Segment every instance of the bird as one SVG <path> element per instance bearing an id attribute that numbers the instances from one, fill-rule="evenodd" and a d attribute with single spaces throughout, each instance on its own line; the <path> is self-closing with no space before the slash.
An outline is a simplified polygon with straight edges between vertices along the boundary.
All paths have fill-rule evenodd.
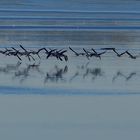
<path id="1" fill-rule="evenodd" d="M 69 48 L 70 50 L 75 53 L 76 56 L 81 56 L 79 55 L 83 56 L 86 54 L 84 53 L 78 53 L 75 51 L 70 47 Z"/>
<path id="2" fill-rule="evenodd" d="M 75 53 L 76 56 L 79 56 L 79 54 L 70 47 L 69 48 L 70 50 Z"/>
<path id="3" fill-rule="evenodd" d="M 89 60 L 89 57 L 91 57 L 89 53 L 83 48 L 84 51 L 88 60 Z"/>
<path id="4" fill-rule="evenodd" d="M 120 53 L 120 54 L 117 52 L 115 48 L 100 48 L 103 50 L 111 50 L 119 57 L 120 57 L 126 53 L 127 52 Z"/>
<path id="5" fill-rule="evenodd" d="M 115 48 L 108 47 L 106 48 L 99 48 L 102 50 L 113 50 Z"/>
<path id="6" fill-rule="evenodd" d="M 101 55 L 106 53 L 106 51 L 100 52 L 102 53 L 98 53 L 95 51 L 96 50 L 92 48 L 91 50 L 94 52 L 93 56 L 98 57 L 101 59 Z"/>
<path id="7" fill-rule="evenodd" d="M 9 55 L 10 56 L 11 55 L 16 56 L 19 60 L 23 61 L 22 60 L 19 56 L 19 54 L 18 56 L 19 51 L 12 47 L 13 50 L 16 50 L 14 51 L 10 51 L 5 55 Z"/>
<path id="8" fill-rule="evenodd" d="M 31 61 L 30 56 L 34 61 L 36 60 L 32 57 L 31 52 L 28 52 L 21 44 L 20 46 L 24 51 L 25 52 L 20 52 L 21 55 L 26 55 L 24 56 L 28 57 L 28 60 Z"/>
<path id="9" fill-rule="evenodd" d="M 124 52 L 130 56 L 130 58 L 135 59 L 136 59 L 136 56 L 134 56 L 130 53 L 128 51 Z"/>
<path id="10" fill-rule="evenodd" d="M 46 58 L 47 60 L 51 55 L 54 56 L 54 53 L 52 53 L 56 51 L 56 49 L 51 50 L 50 48 L 50 51 L 48 51 L 46 50 L 47 55 L 48 54 Z"/>

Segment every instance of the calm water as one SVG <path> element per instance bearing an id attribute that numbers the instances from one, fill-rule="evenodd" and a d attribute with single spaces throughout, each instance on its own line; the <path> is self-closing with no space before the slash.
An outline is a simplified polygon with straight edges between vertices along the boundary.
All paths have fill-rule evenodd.
<path id="1" fill-rule="evenodd" d="M 78 47 L 85 45 L 85 46 L 89 45 L 93 46 L 100 45 L 115 45 L 123 47 L 139 48 L 140 24 L 140 14 L 135 12 L 127 12 L 129 13 L 121 12 L 83 12 L 61 11 L 62 12 L 56 11 L 46 11 L 12 10 L 0 10 L 0 38 L 1 48 L 7 45 L 11 45 L 16 46 L 20 43 L 26 47 L 38 47 L 45 46 L 50 47 L 55 46 L 59 47 L 63 46 L 67 47 L 71 45 Z"/>
<path id="2" fill-rule="evenodd" d="M 15 57 L 0 55 L 0 139 L 5 140 L 39 140 L 57 140 L 83 140 L 88 139 L 103 140 L 139 140 L 140 134 L 140 113 L 139 109 L 140 91 L 139 85 L 140 81 L 140 58 L 132 60 L 128 55 L 118 58 L 112 51 L 108 51 L 101 59 L 93 58 L 89 60 L 85 57 L 76 57 L 69 49 L 66 55 L 69 55 L 69 61 L 65 62 L 50 58 L 46 60 L 46 57 L 41 55 L 41 59 L 35 58 L 36 61 L 29 61 L 26 57 L 22 57 L 22 62 Z M 100 52 L 100 48 L 107 47 L 115 47 L 119 53 L 127 50 L 134 55 L 140 55 L 140 2 L 137 0 L 85 0 L 9 0 L 0 0 L 0 50 L 4 50 L 5 47 L 9 48 L 12 47 L 19 48 L 20 44 L 30 51 L 41 47 L 62 49 L 68 49 L 69 46 L 80 52 L 84 47 L 88 50 L 93 48 Z"/>
<path id="3" fill-rule="evenodd" d="M 139 11 L 140 2 L 137 0 L 117 0 L 119 1 L 111 0 L 86 0 L 88 1 L 80 0 L 57 0 L 59 1 L 51 0 L 11 0 L 10 2 L 7 0 L 2 0 L 0 1 L 1 9 L 20 9 L 24 10 L 28 9 L 35 10 L 37 9 L 42 10 L 56 10 L 63 11 L 68 10 L 75 11 L 73 10 L 80 11 Z"/>
<path id="4" fill-rule="evenodd" d="M 55 9 L 40 8 L 37 1 L 33 3 L 39 8 L 33 6 L 32 9 L 27 7 L 27 2 L 23 1 L 20 5 L 15 5 L 17 8 L 12 7 L 8 9 L 5 7 L 9 4 L 3 1 L 3 8 L 0 9 L 0 46 L 2 50 L 5 47 L 14 47 L 19 48 L 20 44 L 29 50 L 42 47 L 62 49 L 68 49 L 69 46 L 77 50 L 82 51 L 79 49 L 85 48 L 90 50 L 92 48 L 99 50 L 104 47 L 115 47 L 120 53 L 123 51 L 128 50 L 133 54 L 139 56 L 140 52 L 140 40 L 139 42 L 140 34 L 140 14 L 138 10 L 134 10 L 124 11 L 120 9 L 116 10 L 111 10 L 105 11 L 106 6 L 101 10 L 85 10 L 83 7 L 84 2 L 80 1 L 81 9 L 64 9 L 68 6 L 60 10 L 59 4 Z M 121 58 L 117 58 L 111 51 L 104 55 L 102 60 L 92 58 L 90 61 L 83 57 L 79 58 L 75 57 L 69 49 L 66 55 L 70 56 L 69 62 L 58 62 L 54 59 L 47 60 L 43 58 L 43 59 L 29 62 L 26 58 L 22 61 L 22 64 L 17 67 L 18 62 L 17 59 L 6 57 L 1 56 L 2 61 L 0 70 L 2 79 L 6 79 L 1 81 L 1 90 L 4 92 L 9 92 L 8 86 L 10 86 L 10 91 L 15 92 L 21 87 L 22 90 L 35 92 L 35 90 L 40 91 L 43 93 L 50 92 L 49 89 L 56 91 L 56 87 L 60 89 L 60 94 L 64 89 L 71 90 L 84 89 L 86 94 L 90 93 L 94 94 L 103 93 L 109 94 L 113 92 L 117 93 L 139 93 L 139 59 L 135 60 L 131 60 L 127 55 Z M 60 71 L 58 70 L 65 71 L 62 76 L 48 78 L 47 75 L 51 76 Z M 28 66 L 35 63 L 38 67 L 30 70 L 28 73 L 23 73 L 29 69 Z M 48 3 L 53 3 L 50 1 L 44 2 L 44 6 Z M 61 5 L 68 5 L 64 2 L 60 1 Z M 127 2 L 121 2 L 127 6 Z M 74 0 L 69 2 L 73 4 Z M 93 6 L 94 2 L 89 5 Z M 38 88 L 33 90 L 34 87 Z M 87 5 L 91 2 L 87 3 Z"/>
<path id="5" fill-rule="evenodd" d="M 13 45 L 14 46 L 21 44 L 26 47 L 30 47 L 51 46 L 56 46 L 58 47 L 63 46 L 67 47 L 71 45 L 78 47 L 82 45 L 115 45 L 123 47 L 139 48 L 140 24 L 140 13 L 139 8 L 140 4 L 139 1 L 133 1 L 129 0 L 125 1 L 102 1 L 104 0 L 96 1 L 90 0 L 86 1 L 80 0 L 72 1 L 74 0 L 66 1 L 62 0 L 56 1 L 51 0 L 31 1 L 22 0 L 18 1 L 0 1 L 0 41 L 1 47 Z"/>
<path id="6" fill-rule="evenodd" d="M 20 44 L 29 50 L 42 47 L 62 49 L 68 49 L 69 46 L 80 51 L 83 47 L 89 50 L 93 48 L 100 51 L 100 48 L 109 47 L 115 47 L 120 53 L 124 51 L 129 50 L 134 55 L 139 55 L 140 53 L 139 41 L 140 35 L 140 16 L 139 11 L 105 11 L 107 12 L 99 11 L 93 11 L 75 10 L 72 11 L 63 9 L 61 11 L 57 9 L 49 10 L 36 8 L 38 9 L 16 9 L 12 8 L 8 9 L 4 8 L 0 10 L 0 46 L 3 51 L 3 47 L 14 47 L 19 48 Z M 67 55 L 71 56 L 70 57 L 68 62 L 62 62 L 52 59 L 47 60 L 43 57 L 34 61 L 29 62 L 27 58 L 24 57 L 22 63 L 18 66 L 18 60 L 13 57 L 6 57 L 1 54 L 1 61 L 2 59 L 0 70 L 2 80 L 0 83 L 2 93 L 21 93 L 56 94 L 87 94 L 118 94 L 138 94 L 140 89 L 138 84 L 140 71 L 139 64 L 139 57 L 135 60 L 130 59 L 126 54 L 124 57 L 118 58 L 110 51 L 100 60 L 95 58 L 88 60 L 84 57 L 75 57 L 69 49 Z M 30 65 L 35 64 L 39 67 L 32 68 L 26 73 Z M 62 75 L 56 76 L 52 78 L 52 75 L 57 75 L 58 71 L 63 71 Z M 59 93 L 57 90 L 59 87 Z"/>

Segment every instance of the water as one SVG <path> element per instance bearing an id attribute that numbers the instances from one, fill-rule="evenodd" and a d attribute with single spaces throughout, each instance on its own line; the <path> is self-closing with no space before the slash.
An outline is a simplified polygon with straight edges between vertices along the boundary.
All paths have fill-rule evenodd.
<path id="1" fill-rule="evenodd" d="M 128 50 L 135 55 L 140 55 L 139 41 L 140 35 L 140 16 L 139 11 L 109 11 L 103 12 L 104 10 L 100 11 L 68 10 L 62 9 L 61 11 L 57 9 L 48 10 L 44 9 L 12 9 L 1 9 L 0 14 L 0 46 L 3 50 L 4 47 L 15 47 L 19 49 L 19 45 L 21 44 L 29 50 L 31 49 L 43 47 L 51 48 L 64 49 L 68 49 L 69 46 L 81 52 L 82 48 L 90 49 L 93 48 L 100 51 L 100 48 L 109 47 L 114 47 L 120 52 Z M 17 87 L 15 86 L 27 88 L 29 90 L 36 87 L 40 89 L 43 88 L 48 89 L 49 87 L 54 88 L 59 87 L 60 88 L 74 89 L 78 88 L 79 89 L 83 87 L 87 90 L 88 89 L 92 89 L 91 92 L 94 90 L 96 94 L 100 93 L 104 93 L 109 94 L 117 88 L 117 94 L 126 92 L 139 93 L 138 80 L 133 78 L 139 77 L 139 59 L 132 61 L 127 55 L 122 58 L 118 58 L 110 51 L 104 56 L 102 60 L 99 60 L 96 58 L 91 59 L 88 67 L 84 69 L 80 70 L 77 68 L 80 63 L 81 67 L 86 65 L 88 61 L 86 58 L 79 58 L 71 56 L 72 51 L 68 50 L 67 55 L 71 55 L 70 56 L 69 62 L 56 62 L 56 59 L 51 59 L 47 62 L 44 58 L 40 63 L 38 58 L 36 62 L 39 66 L 41 73 L 37 73 L 37 69 L 33 75 L 34 70 L 30 70 L 31 76 L 21 75 L 23 76 L 15 76 L 17 73 L 27 69 L 29 65 L 35 63 L 34 61 L 30 62 L 24 57 L 23 62 L 20 69 L 18 68 L 14 70 L 7 70 L 7 65 L 16 65 L 17 63 L 17 59 L 11 59 L 11 63 L 9 60 L 9 57 L 1 58 L 9 62 L 4 67 L 2 62 L 1 72 L 3 77 L 9 73 L 11 80 L 7 77 L 6 81 L 2 81 L 1 85 L 7 87 L 7 85 Z M 65 67 L 67 67 L 69 71 L 64 75 L 64 81 L 62 78 L 58 79 L 58 78 L 52 80 L 48 79 L 46 85 L 45 81 L 46 74 L 50 71 L 56 70 L 56 65 L 60 69 L 64 70 Z M 98 73 L 97 75 L 88 75 L 86 80 L 84 76 L 89 69 L 92 71 L 98 70 L 104 73 L 104 75 Z M 117 76 L 118 77 L 114 79 L 120 79 L 122 86 L 115 84 L 113 78 Z M 131 77 L 132 73 L 132 82 L 127 81 L 127 78 Z M 76 75 L 76 80 L 74 81 L 70 80 Z M 96 80 L 96 76 L 98 80 L 94 84 L 94 76 Z M 108 83 L 106 81 L 109 76 Z M 19 78 L 19 81 L 14 80 Z M 111 52 L 114 55 L 110 55 Z M 127 65 L 122 65 L 125 63 Z M 116 69 L 116 64 L 118 66 Z M 39 92 L 44 92 L 43 90 Z M 15 63 L 13 64 L 13 60 Z"/>
<path id="2" fill-rule="evenodd" d="M 130 0 L 118 0 L 120 1 L 110 0 L 105 1 L 103 0 L 86 0 L 88 1 L 80 0 L 57 0 L 59 1 L 51 0 L 39 0 L 41 1 L 35 0 L 11 0 L 10 2 L 7 0 L 1 0 L 0 5 L 1 5 L 1 9 L 26 9 L 24 10 L 29 9 L 37 10 L 35 9 L 46 10 L 60 10 L 58 11 L 65 10 L 63 11 L 68 10 L 75 11 L 73 10 L 82 11 L 139 11 L 139 7 L 140 5 L 139 1 L 135 0 L 134 1 Z"/>
<path id="3" fill-rule="evenodd" d="M 17 57 L 0 54 L 0 132 L 0 139 L 7 140 L 15 140 L 24 139 L 37 140 L 39 139 L 44 140 L 48 139 L 54 140 L 58 139 L 63 140 L 83 140 L 87 139 L 106 140 L 118 139 L 123 140 L 138 140 L 140 136 L 140 114 L 139 110 L 140 90 L 139 86 L 140 80 L 140 19 L 140 2 L 137 0 L 97 0 L 23 0 L 0 0 L 0 50 L 5 50 L 5 47 L 9 48 L 14 47 L 19 50 L 24 51 L 18 46 L 21 44 L 28 50 L 36 50 L 41 47 L 61 49 L 67 49 L 66 53 L 69 57 L 68 62 L 58 60 L 52 57 L 46 60 L 46 55 L 42 53 L 40 59 L 36 56 L 32 56 L 36 59 L 31 61 L 26 57 L 21 55 L 22 62 Z M 131 59 L 127 54 L 121 57 L 117 57 L 115 53 L 109 51 L 100 58 L 93 57 L 88 60 L 85 56 L 78 57 L 68 48 L 69 46 L 79 52 L 83 52 L 83 48 L 90 51 L 93 47 L 98 53 L 103 51 L 99 48 L 110 47 L 115 47 L 118 52 L 121 53 L 127 50 L 134 55 L 138 56 L 137 59 Z"/>
<path id="4" fill-rule="evenodd" d="M 42 45 L 49 46 L 64 46 L 66 47 L 70 45 L 77 46 L 86 45 L 84 46 L 91 45 L 125 45 L 129 47 L 133 46 L 133 48 L 139 46 L 139 31 L 140 27 L 139 25 L 140 19 L 139 12 L 111 12 L 93 11 L 88 12 L 80 11 L 59 11 L 37 10 L 18 10 L 13 9 L 11 10 L 1 10 L 0 13 L 0 41 L 3 47 L 6 45 L 11 45 L 15 46 L 21 44 L 27 47 L 36 46 L 41 47 Z"/>

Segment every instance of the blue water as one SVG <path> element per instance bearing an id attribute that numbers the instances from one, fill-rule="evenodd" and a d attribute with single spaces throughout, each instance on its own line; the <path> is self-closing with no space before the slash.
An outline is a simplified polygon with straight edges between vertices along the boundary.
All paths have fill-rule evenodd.
<path id="1" fill-rule="evenodd" d="M 101 90 L 97 90 L 95 91 L 86 89 L 82 90 L 78 89 L 66 89 L 60 88 L 62 89 L 58 88 L 60 89 L 54 88 L 31 88 L 23 87 L 25 88 L 19 87 L 14 87 L 4 86 L 0 86 L 0 95 L 38 95 L 55 96 L 123 96 L 134 95 L 138 95 L 139 97 L 140 93 L 138 92 L 125 92 L 119 91 L 115 92 L 111 91 L 104 92 Z"/>
<path id="2" fill-rule="evenodd" d="M 71 1 L 67 3 L 66 1 L 60 1 L 58 6 L 58 1 L 54 3 L 51 1 L 42 1 L 44 6 L 48 7 L 48 3 L 53 4 L 54 8 L 45 8 L 39 5 L 40 1 L 31 1 L 29 2 L 25 1 L 21 1 L 17 4 L 15 0 L 9 9 L 7 8 L 11 3 L 1 2 L 4 8 L 0 8 L 0 47 L 11 45 L 16 46 L 20 43 L 26 47 L 30 47 L 34 46 L 37 47 L 45 46 L 64 46 L 66 47 L 70 45 L 78 47 L 82 45 L 119 45 L 126 46 L 130 48 L 130 45 L 133 45 L 133 49 L 138 48 L 139 44 L 140 31 L 140 13 L 138 9 L 132 10 L 133 9 L 127 10 L 120 10 L 122 9 L 115 10 L 111 10 L 109 7 L 106 11 L 106 2 L 102 4 L 100 3 L 103 7 L 102 10 L 97 10 L 93 8 L 93 10 L 89 9 L 85 10 L 83 3 L 93 7 L 99 2 L 88 1 L 90 2 L 79 1 L 79 4 L 75 1 Z M 126 1 L 122 2 L 115 2 L 107 1 L 113 6 L 119 4 L 125 4 L 125 6 L 128 6 Z M 73 4 L 81 8 L 79 9 L 68 9 L 68 3 Z M 129 1 L 132 5 L 133 7 L 133 2 Z M 60 6 L 65 5 L 63 8 Z M 15 7 L 13 6 L 15 1 Z"/>
<path id="3" fill-rule="evenodd" d="M 91 26 L 93 27 L 85 26 L 81 27 L 83 26 L 0 26 L 0 30 L 44 30 L 42 31 L 47 30 L 54 30 L 52 31 L 60 30 L 58 31 L 69 30 L 67 31 L 71 30 L 69 31 L 74 30 L 81 30 L 79 31 L 87 30 L 87 31 L 91 30 L 89 31 L 94 30 L 129 30 L 127 31 L 132 30 L 140 30 L 140 26 L 136 27 L 127 26 L 129 27 L 123 26 L 115 27 L 111 26 L 107 27 L 105 26 L 99 27 Z"/>

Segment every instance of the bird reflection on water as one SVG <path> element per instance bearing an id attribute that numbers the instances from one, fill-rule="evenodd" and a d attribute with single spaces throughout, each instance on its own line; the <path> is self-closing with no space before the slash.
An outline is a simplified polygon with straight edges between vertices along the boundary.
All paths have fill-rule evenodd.
<path id="1" fill-rule="evenodd" d="M 5 73 L 3 74 L 11 73 L 11 71 L 15 70 L 16 71 L 19 67 L 21 64 L 22 63 L 18 61 L 16 64 L 8 64 L 4 67 L 0 67 L 0 73 Z"/>
<path id="2" fill-rule="evenodd" d="M 117 75 L 114 75 L 113 79 L 112 77 L 112 82 L 114 82 L 118 79 L 116 78 L 122 77 L 127 81 L 128 81 L 134 77 L 135 76 L 137 76 L 137 73 L 135 72 L 131 72 L 130 74 L 126 75 L 119 71 L 115 74 Z"/>
<path id="3" fill-rule="evenodd" d="M 104 75 L 104 73 L 101 68 L 95 67 L 97 68 L 92 68 L 94 67 L 90 68 L 88 67 L 89 63 L 89 62 L 84 65 L 78 66 L 77 65 L 77 70 L 73 76 L 71 77 L 69 81 L 71 82 L 75 79 L 77 78 L 75 77 L 82 77 L 84 79 L 92 79 L 92 81 L 96 79 L 98 77 L 103 77 Z"/>
<path id="4" fill-rule="evenodd" d="M 19 80 L 19 83 L 26 83 L 27 78 L 30 82 L 31 77 L 32 79 L 33 77 L 35 81 L 43 81 L 41 82 L 45 84 L 50 83 L 64 83 L 62 84 L 69 83 L 78 82 L 77 81 L 77 79 L 82 79 L 78 81 L 79 82 L 81 82 L 81 80 L 86 82 L 87 81 L 96 82 L 97 79 L 102 80 L 104 79 L 104 81 L 106 77 L 109 77 L 112 82 L 112 84 L 115 84 L 115 81 L 121 80 L 124 78 L 126 82 L 130 81 L 133 77 L 138 77 L 140 72 L 132 71 L 128 74 L 129 73 L 125 74 L 123 71 L 122 73 L 119 69 L 113 76 L 107 75 L 107 71 L 101 67 L 90 65 L 90 62 L 85 63 L 84 65 L 80 64 L 77 64 L 74 69 L 70 66 L 72 65 L 66 65 L 54 64 L 50 66 L 44 67 L 41 66 L 45 64 L 40 63 L 42 62 L 29 64 L 24 65 L 24 64 L 18 61 L 17 63 L 13 64 L 8 64 L 4 66 L 0 66 L 0 77 L 2 74 L 6 76 L 10 75 L 9 76 L 9 81 L 11 76 L 12 76 L 11 80 Z M 121 77 L 123 78 L 118 78 Z"/>
<path id="5" fill-rule="evenodd" d="M 54 67 L 55 72 L 51 73 L 50 71 L 50 73 L 48 72 L 47 71 L 46 76 L 44 80 L 44 84 L 50 81 L 51 82 L 56 82 L 56 83 L 60 81 L 61 82 L 66 82 L 66 78 L 65 80 L 64 75 L 65 74 L 68 72 L 68 68 L 66 65 L 64 68 L 60 68 L 57 66 Z"/>

